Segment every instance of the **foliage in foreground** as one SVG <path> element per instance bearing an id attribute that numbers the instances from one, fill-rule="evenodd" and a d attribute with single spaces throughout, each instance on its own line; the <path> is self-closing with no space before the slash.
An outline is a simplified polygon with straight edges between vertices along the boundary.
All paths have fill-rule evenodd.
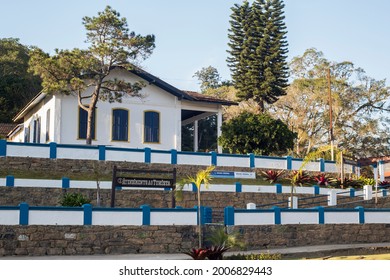
<path id="1" fill-rule="evenodd" d="M 70 207 L 80 207 L 85 204 L 87 204 L 91 202 L 91 200 L 79 193 L 65 193 L 60 200 L 60 201 L 61 206 Z"/>

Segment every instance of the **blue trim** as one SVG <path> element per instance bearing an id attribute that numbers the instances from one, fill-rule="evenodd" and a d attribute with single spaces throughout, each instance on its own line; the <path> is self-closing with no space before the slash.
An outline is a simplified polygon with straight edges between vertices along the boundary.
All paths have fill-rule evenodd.
<path id="1" fill-rule="evenodd" d="M 37 143 L 18 142 L 7 142 L 7 147 L 8 145 L 13 146 L 27 146 L 44 147 L 49 147 L 49 144 Z"/>
<path id="2" fill-rule="evenodd" d="M 98 146 L 99 152 L 99 160 L 104 161 L 105 161 L 106 157 L 106 146 L 102 145 L 100 145 Z"/>
<path id="3" fill-rule="evenodd" d="M 255 168 L 255 155 L 252 153 L 249 154 L 250 162 L 250 168 Z"/>
<path id="4" fill-rule="evenodd" d="M 195 192 L 197 192 L 197 188 L 195 183 L 191 182 L 192 187 L 192 191 Z"/>
<path id="5" fill-rule="evenodd" d="M 171 164 L 177 164 L 177 150 L 173 149 L 171 151 Z"/>
<path id="6" fill-rule="evenodd" d="M 135 152 L 144 153 L 144 149 L 128 148 L 114 147 L 110 146 L 106 146 L 106 152 L 107 150 L 116 151 L 120 151 L 131 152 Z"/>
<path id="7" fill-rule="evenodd" d="M 56 159 L 57 157 L 57 143 L 53 142 L 52 141 L 49 145 L 50 151 L 50 159 Z"/>
<path id="8" fill-rule="evenodd" d="M 314 187 L 314 195 L 319 195 L 320 193 L 320 187 L 317 185 L 312 186 Z"/>
<path id="9" fill-rule="evenodd" d="M 85 204 L 82 206 L 84 210 L 84 214 L 83 223 L 85 225 L 92 225 L 92 205 L 90 204 Z"/>
<path id="10" fill-rule="evenodd" d="M 142 225 L 148 226 L 149 224 L 150 226 L 150 214 L 151 210 L 149 205 L 143 205 L 141 206 L 142 212 Z"/>
<path id="11" fill-rule="evenodd" d="M 6 156 L 7 152 L 7 141 L 5 140 L 0 140 L 0 156 Z"/>
<path id="12" fill-rule="evenodd" d="M 217 166 L 217 153 L 214 151 L 212 151 L 211 154 L 211 165 L 216 166 Z"/>
<path id="13" fill-rule="evenodd" d="M 30 206 L 29 209 L 31 210 L 48 211 L 52 210 L 57 211 L 75 211 L 75 212 L 79 211 L 83 211 L 83 208 L 81 207 L 75 207 L 51 206 Z"/>
<path id="14" fill-rule="evenodd" d="M 82 149 L 97 150 L 98 148 L 98 146 L 90 145 L 85 145 L 69 144 L 57 144 L 57 148 L 62 148 L 67 149 L 65 148 L 78 149 Z"/>
<path id="15" fill-rule="evenodd" d="M 358 210 L 359 214 L 359 222 L 360 224 L 364 224 L 365 222 L 364 208 L 360 206 L 359 206 L 354 209 Z"/>
<path id="16" fill-rule="evenodd" d="M 230 206 L 224 208 L 224 222 L 225 226 L 233 226 L 235 221 L 234 218 L 234 214 L 235 210 L 234 207 Z"/>
<path id="17" fill-rule="evenodd" d="M 386 189 L 383 189 L 382 192 L 382 196 L 385 197 L 386 197 L 388 193 Z"/>
<path id="18" fill-rule="evenodd" d="M 355 197 L 355 189 L 354 188 L 350 188 L 350 197 Z"/>
<path id="19" fill-rule="evenodd" d="M 28 225 L 29 221 L 29 206 L 28 204 L 23 202 L 24 203 L 19 204 L 20 213 L 19 218 L 19 224 L 22 225 Z"/>
<path id="20" fill-rule="evenodd" d="M 280 225 L 281 223 L 281 210 L 280 208 L 275 206 L 276 207 L 271 208 L 274 210 L 274 221 L 275 225 Z"/>
<path id="21" fill-rule="evenodd" d="M 63 177 L 62 180 L 62 187 L 63 189 L 67 189 L 70 188 L 70 179 L 66 177 Z"/>
<path id="22" fill-rule="evenodd" d="M 144 158 L 145 163 L 151 163 L 151 150 L 150 148 L 146 148 L 144 149 L 145 155 L 145 160 Z"/>
<path id="23" fill-rule="evenodd" d="M 212 208 L 210 207 L 203 207 L 203 209 L 202 214 L 203 212 L 202 221 L 202 225 L 206 224 L 207 223 L 212 223 Z"/>
<path id="24" fill-rule="evenodd" d="M 325 172 L 325 160 L 321 158 L 320 161 L 320 172 Z"/>
<path id="25" fill-rule="evenodd" d="M 222 154 L 218 154 L 218 156 L 223 157 L 231 157 L 238 158 L 236 157 L 244 158 L 248 158 L 248 155 L 242 154 L 232 154 L 220 153 Z"/>
<path id="26" fill-rule="evenodd" d="M 14 187 L 15 185 L 15 180 L 14 176 L 10 175 L 7 175 L 6 178 L 6 186 L 9 187 Z"/>
<path id="27" fill-rule="evenodd" d="M 282 185 L 281 184 L 277 184 L 275 185 L 276 189 L 276 193 L 278 194 L 281 194 L 282 192 Z"/>
<path id="28" fill-rule="evenodd" d="M 240 182 L 236 182 L 235 184 L 236 190 L 237 193 L 241 193 L 242 191 L 242 184 Z"/>
<path id="29" fill-rule="evenodd" d="M 320 206 L 316 207 L 316 208 L 318 211 L 319 224 L 325 224 L 325 211 L 324 207 Z"/>
<path id="30" fill-rule="evenodd" d="M 292 170 L 292 158 L 291 156 L 287 156 L 286 159 L 286 169 L 288 170 Z"/>

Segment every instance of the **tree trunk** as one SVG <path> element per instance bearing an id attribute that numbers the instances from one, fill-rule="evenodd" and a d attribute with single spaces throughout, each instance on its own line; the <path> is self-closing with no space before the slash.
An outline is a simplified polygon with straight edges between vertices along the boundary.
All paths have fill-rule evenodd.
<path id="1" fill-rule="evenodd" d="M 86 139 L 86 143 L 87 145 L 91 145 L 92 143 L 92 131 L 94 119 L 95 109 L 96 111 L 96 106 L 98 99 L 98 93 L 97 95 L 98 88 L 97 88 L 92 96 L 91 101 L 88 108 L 87 113 L 88 113 L 87 118 L 87 124 Z"/>

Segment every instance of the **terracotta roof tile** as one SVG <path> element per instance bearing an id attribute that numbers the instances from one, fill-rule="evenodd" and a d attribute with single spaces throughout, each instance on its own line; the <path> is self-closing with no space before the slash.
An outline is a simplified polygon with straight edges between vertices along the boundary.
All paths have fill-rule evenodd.
<path id="1" fill-rule="evenodd" d="M 7 136 L 7 134 L 17 126 L 17 124 L 7 123 L 0 123 L 0 136 L 3 137 Z"/>

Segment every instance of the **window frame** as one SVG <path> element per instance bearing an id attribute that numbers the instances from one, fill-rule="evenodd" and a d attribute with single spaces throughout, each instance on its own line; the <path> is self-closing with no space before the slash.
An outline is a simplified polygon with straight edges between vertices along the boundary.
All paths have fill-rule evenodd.
<path id="1" fill-rule="evenodd" d="M 86 140 L 87 128 L 87 118 L 86 120 L 85 133 L 85 137 L 80 137 L 81 121 L 80 116 L 82 115 L 80 114 L 81 110 L 82 110 L 87 113 L 86 118 L 88 117 L 88 112 L 82 108 L 83 107 L 78 106 L 78 124 L 77 139 L 80 140 Z M 92 140 L 96 140 L 96 131 L 97 121 L 96 123 L 97 115 L 97 109 L 94 110 L 93 123 L 92 136 Z"/>
<path id="2" fill-rule="evenodd" d="M 111 142 L 130 142 L 130 111 L 126 108 L 112 108 L 111 119 Z M 115 111 L 123 111 L 127 112 L 127 129 L 126 134 L 127 138 L 126 140 L 120 139 L 114 139 L 115 132 L 114 129 L 115 116 L 114 115 Z"/>
<path id="3" fill-rule="evenodd" d="M 151 110 L 145 110 L 143 113 L 143 143 L 157 144 L 161 144 L 161 114 L 159 111 Z M 153 113 L 157 114 L 158 118 L 157 137 L 157 141 L 147 141 L 146 136 L 147 135 L 146 130 L 147 129 L 146 124 L 146 114 L 149 113 Z"/>

